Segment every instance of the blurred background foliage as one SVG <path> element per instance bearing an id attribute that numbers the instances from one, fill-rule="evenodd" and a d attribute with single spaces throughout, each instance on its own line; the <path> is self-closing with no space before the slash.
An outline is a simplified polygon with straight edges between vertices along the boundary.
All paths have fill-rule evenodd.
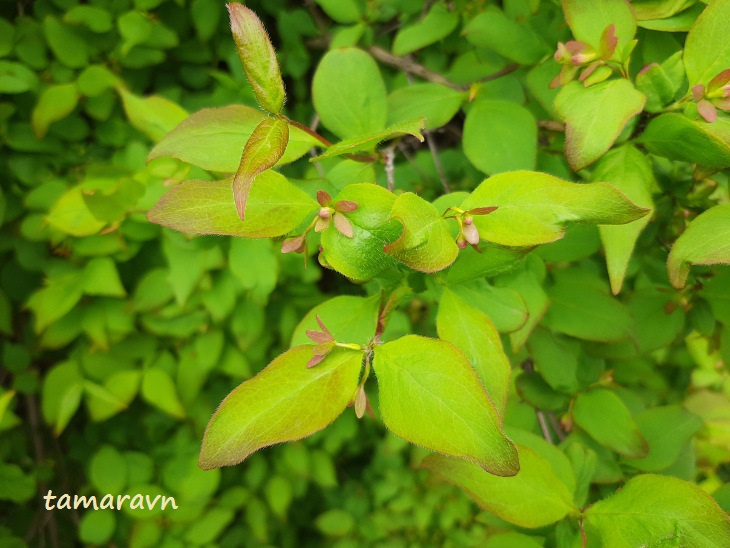
<path id="1" fill-rule="evenodd" d="M 205 545 L 232 546 L 380 545 L 539 546 L 555 541 L 550 532 L 527 533 L 481 510 L 461 491 L 412 466 L 425 453 L 385 432 L 379 424 L 347 412 L 333 425 L 305 441 L 274 447 L 251 457 L 245 466 L 202 472 L 196 464 L 203 428 L 223 396 L 287 348 L 296 324 L 314 306 L 335 294 L 361 294 L 361 290 L 337 275 L 280 252 L 271 242 L 184 236 L 148 223 L 144 214 L 173 183 L 196 177 L 196 170 L 173 159 L 145 160 L 152 145 L 196 109 L 240 103 L 255 105 L 230 36 L 222 0 L 21 0 L 0 3 L 0 362 L 0 544 L 4 546 L 127 545 L 136 547 Z M 730 497 L 722 486 L 727 474 L 728 375 L 713 365 L 719 358 L 729 361 L 730 319 L 727 309 L 728 274 L 715 277 L 702 298 L 687 293 L 657 297 L 655 292 L 634 291 L 619 313 L 658 327 L 639 334 L 640 349 L 628 342 L 600 344 L 583 331 L 591 323 L 558 308 L 562 292 L 581 290 L 586 308 L 618 306 L 592 280 L 604 269 L 597 228 L 577 226 L 561 242 L 541 249 L 536 265 L 558 265 L 563 269 L 550 275 L 548 327 L 577 338 L 550 337 L 540 327 L 529 351 L 548 373 L 573 363 L 573 377 L 548 379 L 571 394 L 609 372 L 627 388 L 620 393 L 624 405 L 637 415 L 658 402 L 681 402 L 689 385 L 708 391 L 692 400 L 692 410 L 706 421 L 695 446 L 689 440 L 700 425 L 692 422 L 678 439 L 675 460 L 664 464 L 661 472 L 690 480 L 700 479 L 727 505 Z M 418 63 L 464 89 L 481 78 L 480 97 L 524 106 L 539 120 L 555 118 L 547 85 L 560 69 L 548 56 L 558 40 L 570 39 L 557 1 L 505 0 L 497 16 L 507 34 L 493 43 L 461 36 L 460 20 L 467 22 L 490 1 L 417 2 L 409 0 L 247 1 L 262 18 L 278 51 L 289 96 L 286 114 L 307 124 L 315 119 L 309 84 L 318 60 L 329 47 L 360 44 L 403 58 L 418 50 Z M 469 159 L 490 142 L 460 143 L 464 112 L 433 135 L 441 150 L 437 168 L 427 147 L 402 150 L 397 166 L 399 187 L 433 198 L 441 192 L 439 168 L 456 189 L 471 189 L 498 166 L 474 166 Z M 705 209 L 712 189 L 693 188 L 690 167 L 658 159 L 659 184 L 674 182 L 656 206 L 659 220 L 643 234 L 628 277 L 640 276 L 646 287 L 666 284 L 665 251 L 655 242 L 675 238 L 686 221 L 677 211 Z M 50 488 L 57 494 L 167 494 L 177 498 L 177 511 L 43 511 L 41 497 Z M 520 396 L 510 399 L 507 423 L 541 434 L 534 408 L 561 411 L 569 399 L 528 372 L 518 378 Z M 601 455 L 595 496 L 611 494 L 626 470 L 648 470 L 639 463 L 624 462 L 583 435 L 583 442 Z M 562 153 L 561 135 L 541 131 L 533 163 L 539 170 L 573 179 Z M 641 29 L 636 69 L 682 48 L 675 34 Z M 434 309 L 416 297 L 394 322 L 403 331 L 433 334 Z M 409 84 L 405 73 L 379 60 L 389 92 Z M 289 169 L 303 177 L 319 176 L 305 158 Z M 549 60 L 532 68 L 510 68 L 513 63 L 529 65 L 543 57 Z M 345 163 L 340 177 L 362 176 Z M 390 98 L 394 111 L 408 109 L 396 96 Z M 412 286 L 426 288 L 421 275 L 413 274 Z M 706 342 L 714 337 L 725 341 L 715 349 Z M 546 299 L 541 289 L 518 287 Z"/>

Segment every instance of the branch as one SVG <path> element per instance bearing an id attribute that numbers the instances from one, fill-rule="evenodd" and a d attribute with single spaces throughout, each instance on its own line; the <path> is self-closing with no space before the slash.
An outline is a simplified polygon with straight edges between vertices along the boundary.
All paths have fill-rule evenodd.
<path id="1" fill-rule="evenodd" d="M 377 46 L 372 46 L 368 51 L 374 57 L 383 63 L 399 69 L 404 72 L 412 74 L 428 81 L 444 85 L 460 91 L 465 91 L 469 89 L 469 86 L 461 86 L 449 80 L 440 74 L 433 71 L 409 59 L 396 56 L 385 50 Z"/>

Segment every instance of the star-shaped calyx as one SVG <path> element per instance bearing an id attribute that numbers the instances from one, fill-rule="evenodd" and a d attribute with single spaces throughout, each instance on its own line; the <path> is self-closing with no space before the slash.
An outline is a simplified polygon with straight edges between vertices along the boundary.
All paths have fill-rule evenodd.
<path id="1" fill-rule="evenodd" d="M 344 214 L 355 212 L 359 206 L 356 202 L 348 200 L 341 200 L 333 204 L 332 197 L 324 190 L 317 191 L 317 200 L 321 207 L 319 211 L 314 230 L 319 233 L 324 231 L 333 221 L 335 229 L 343 235 L 349 238 L 353 238 L 353 226 Z"/>
<path id="2" fill-rule="evenodd" d="M 701 84 L 696 85 L 691 88 L 693 98 L 697 103 L 697 109 L 700 115 L 708 122 L 712 123 L 717 120 L 717 110 L 730 111 L 730 68 L 721 72 L 717 75 L 708 83 L 707 87 Z"/>

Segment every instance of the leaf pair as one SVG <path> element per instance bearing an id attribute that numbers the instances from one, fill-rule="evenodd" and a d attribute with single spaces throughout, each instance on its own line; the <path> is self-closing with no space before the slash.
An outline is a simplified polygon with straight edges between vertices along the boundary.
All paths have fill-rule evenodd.
<path id="1" fill-rule="evenodd" d="M 409 335 L 375 348 L 373 366 L 378 379 L 380 408 L 385 425 L 397 435 L 411 442 L 444 454 L 469 460 L 491 473 L 504 476 L 514 475 L 519 468 L 516 449 L 501 431 L 499 416 L 470 363 L 460 351 L 445 341 Z M 366 405 L 360 380 L 363 358 L 362 351 L 330 345 L 321 359 L 312 345 L 302 345 L 285 352 L 254 378 L 243 383 L 225 399 L 209 423 L 200 456 L 200 466 L 207 469 L 238 463 L 258 449 L 281 442 L 297 440 L 312 434 L 327 426 L 352 403 L 360 407 Z M 322 339 L 320 346 L 329 344 L 332 335 L 327 331 L 314 331 L 309 335 Z"/>

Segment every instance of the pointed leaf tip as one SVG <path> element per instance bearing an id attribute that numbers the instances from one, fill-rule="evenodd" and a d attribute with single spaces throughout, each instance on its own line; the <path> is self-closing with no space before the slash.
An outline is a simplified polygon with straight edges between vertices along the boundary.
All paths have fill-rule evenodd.
<path id="1" fill-rule="evenodd" d="M 258 103 L 266 110 L 277 115 L 281 110 L 285 100 L 285 90 L 274 48 L 262 23 L 253 11 L 239 3 L 227 4 L 234 41 L 246 75 L 252 87 Z"/>

